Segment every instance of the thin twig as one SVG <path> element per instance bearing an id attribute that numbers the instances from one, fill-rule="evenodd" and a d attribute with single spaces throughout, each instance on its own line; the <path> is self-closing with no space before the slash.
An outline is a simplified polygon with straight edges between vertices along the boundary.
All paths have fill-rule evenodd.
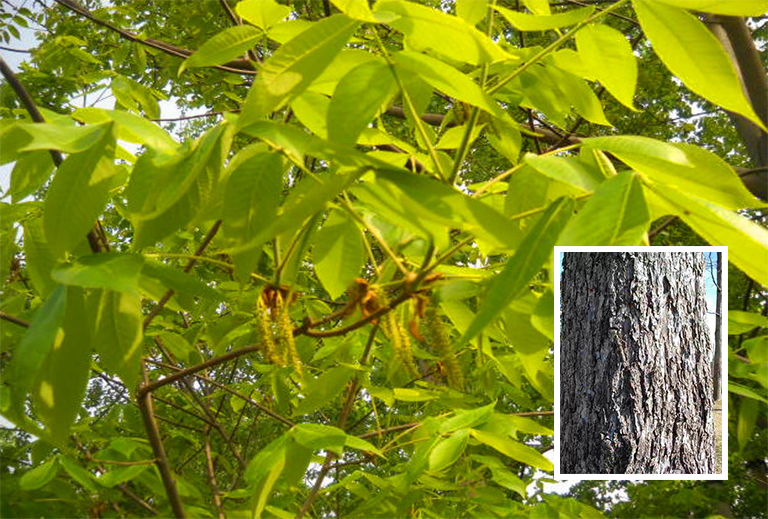
<path id="1" fill-rule="evenodd" d="M 26 328 L 30 327 L 32 323 L 19 318 L 8 314 L 0 310 L 0 319 L 5 320 Z"/>
<path id="2" fill-rule="evenodd" d="M 88 19 L 95 23 L 121 35 L 125 39 L 154 48 L 173 56 L 184 59 L 193 54 L 193 51 L 175 46 L 161 41 L 150 38 L 142 38 L 132 32 L 122 29 L 96 17 L 93 13 L 80 4 L 75 0 L 54 0 L 55 2 Z M 257 74 L 249 60 L 234 60 L 224 64 L 211 67 L 219 70 L 241 74 L 253 75 Z"/>
<path id="3" fill-rule="evenodd" d="M 185 273 L 189 273 L 196 264 L 198 260 L 217 233 L 222 223 L 222 220 L 217 220 L 207 234 L 196 251 L 193 258 L 188 263 L 183 270 Z M 174 289 L 169 289 L 158 302 L 150 311 L 144 321 L 143 326 L 145 330 L 150 325 L 152 321 L 162 310 L 175 293 Z"/>

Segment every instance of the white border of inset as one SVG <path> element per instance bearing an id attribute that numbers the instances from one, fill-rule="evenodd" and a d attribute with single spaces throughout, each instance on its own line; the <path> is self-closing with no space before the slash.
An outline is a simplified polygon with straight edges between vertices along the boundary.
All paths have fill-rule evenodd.
<path id="1" fill-rule="evenodd" d="M 554 382 L 555 386 L 555 431 L 554 454 L 555 479 L 565 481 L 598 480 L 631 480 L 635 481 L 652 480 L 728 480 L 728 443 L 727 352 L 728 318 L 727 302 L 728 286 L 728 247 L 724 246 L 630 246 L 626 247 L 608 246 L 555 246 L 554 250 L 555 258 L 555 280 L 554 287 L 555 309 L 555 356 L 554 360 L 555 366 Z M 560 255 L 565 252 L 720 252 L 723 268 L 722 272 L 723 314 L 721 318 L 721 329 L 723 350 L 721 358 L 722 435 L 721 474 L 563 474 L 560 470 L 560 304 L 561 293 L 560 288 L 561 277 L 560 268 L 561 262 Z"/>

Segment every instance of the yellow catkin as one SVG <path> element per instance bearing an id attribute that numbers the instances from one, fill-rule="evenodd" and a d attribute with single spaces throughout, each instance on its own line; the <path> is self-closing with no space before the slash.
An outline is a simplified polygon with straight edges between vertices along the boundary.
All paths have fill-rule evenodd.
<path id="1" fill-rule="evenodd" d="M 419 372 L 413 357 L 411 341 L 401 321 L 395 321 L 395 335 L 399 336 L 400 347 L 398 352 L 399 360 L 408 372 L 408 374 L 414 377 L 418 376 Z"/>
<path id="2" fill-rule="evenodd" d="M 255 320 L 255 331 L 259 342 L 261 346 L 261 351 L 264 358 L 267 362 L 278 363 L 279 359 L 275 342 L 273 338 L 272 323 L 268 315 L 269 311 L 260 300 L 256 305 Z"/>
<path id="3" fill-rule="evenodd" d="M 302 375 L 302 364 L 297 350 L 293 333 L 293 325 L 289 313 L 288 306 L 284 304 L 282 296 L 277 292 L 274 317 L 277 330 L 277 341 L 280 345 L 280 349 L 282 354 L 282 366 L 292 365 L 298 374 Z"/>
<path id="4" fill-rule="evenodd" d="M 435 307 L 431 304 L 426 311 L 424 323 L 427 331 L 427 338 L 432 348 L 441 358 L 442 363 L 446 380 L 450 387 L 459 390 L 463 389 L 463 375 L 461 371 L 461 366 L 452 351 L 450 340 L 445 330 L 444 324 Z"/>

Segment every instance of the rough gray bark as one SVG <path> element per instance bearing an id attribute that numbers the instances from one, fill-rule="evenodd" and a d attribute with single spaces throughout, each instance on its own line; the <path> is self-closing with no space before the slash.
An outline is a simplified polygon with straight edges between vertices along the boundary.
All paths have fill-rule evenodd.
<path id="1" fill-rule="evenodd" d="M 561 404 L 560 408 L 561 472 L 572 474 L 598 473 L 609 474 L 693 474 L 712 473 L 715 469 L 715 446 L 712 419 L 712 379 L 706 318 L 703 254 L 686 252 L 592 253 L 565 253 L 563 262 L 561 320 Z"/>

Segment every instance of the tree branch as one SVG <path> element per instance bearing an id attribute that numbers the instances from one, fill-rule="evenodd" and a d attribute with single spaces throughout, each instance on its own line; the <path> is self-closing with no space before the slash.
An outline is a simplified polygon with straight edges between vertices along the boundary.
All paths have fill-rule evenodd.
<path id="1" fill-rule="evenodd" d="M 157 423 L 155 419 L 151 391 L 141 391 L 149 385 L 147 373 L 145 367 L 143 367 L 144 377 L 144 382 L 139 388 L 137 396 L 138 403 L 143 419 L 147 436 L 156 458 L 156 464 L 161 475 L 165 490 L 175 516 L 179 518 L 186 517 L 180 497 L 178 492 L 164 447 Z"/>
<path id="2" fill-rule="evenodd" d="M 8 83 L 19 98 L 22 104 L 29 114 L 31 119 L 37 123 L 44 123 L 45 120 L 29 93 L 12 70 L 7 64 L 4 59 L 0 55 L 0 70 Z M 100 223 L 97 221 L 93 228 L 87 233 L 87 238 L 92 252 L 96 253 L 104 251 L 109 251 L 109 246 Z M 54 164 L 58 168 L 64 160 L 60 152 L 52 149 L 50 151 Z"/>
<path id="3" fill-rule="evenodd" d="M 97 17 L 91 12 L 75 0 L 54 0 L 55 2 L 88 19 L 95 23 L 121 35 L 123 38 L 160 50 L 165 53 L 179 58 L 185 59 L 194 53 L 193 51 L 150 38 L 143 38 L 131 32 L 118 27 Z M 257 74 L 249 60 L 241 59 L 231 61 L 223 65 L 209 67 L 224 71 L 241 74 L 252 75 Z"/>
<path id="4" fill-rule="evenodd" d="M 189 273 L 196 264 L 198 260 L 217 233 L 222 223 L 222 220 L 217 220 L 207 234 L 196 251 L 193 258 L 188 262 L 184 269 L 184 273 Z M 152 321 L 162 310 L 175 293 L 174 289 L 169 289 L 158 302 L 150 311 L 144 321 L 143 326 L 145 330 Z"/>

